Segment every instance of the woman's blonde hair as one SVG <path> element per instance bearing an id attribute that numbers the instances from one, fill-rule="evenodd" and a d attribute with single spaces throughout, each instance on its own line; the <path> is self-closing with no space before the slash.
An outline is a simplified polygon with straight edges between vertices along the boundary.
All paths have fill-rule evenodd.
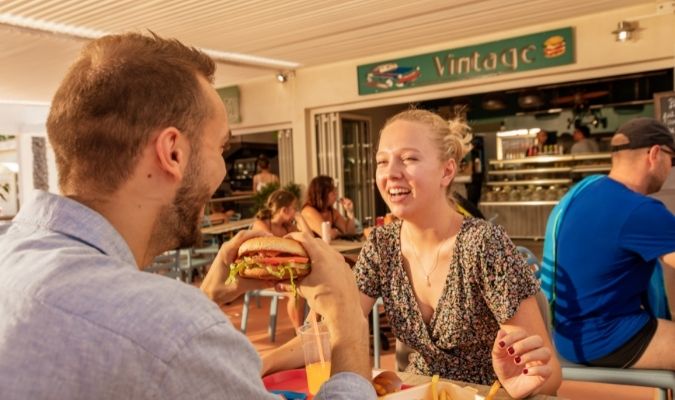
<path id="1" fill-rule="evenodd" d="M 425 110 L 412 108 L 397 114 L 387 120 L 379 135 L 391 124 L 400 120 L 419 123 L 428 126 L 439 153 L 439 159 L 443 162 L 453 159 L 458 169 L 461 161 L 471 148 L 471 129 L 464 119 L 456 117 L 447 121 L 440 116 L 432 112 Z M 451 185 L 446 188 L 446 193 L 449 199 L 452 192 Z"/>
<path id="2" fill-rule="evenodd" d="M 447 121 L 435 113 L 426 110 L 418 109 L 409 109 L 395 115 L 387 120 L 381 132 L 394 122 L 400 120 L 419 123 L 428 126 L 432 134 L 432 138 L 439 150 L 439 157 L 441 161 L 446 161 L 450 159 L 454 159 L 458 166 L 470 148 L 471 135 L 470 133 L 471 129 L 463 118 L 457 117 Z"/>
<path id="3" fill-rule="evenodd" d="M 262 220 L 268 220 L 280 210 L 286 207 L 290 206 L 297 200 L 296 196 L 292 193 L 288 191 L 282 189 L 278 189 L 270 194 L 267 200 L 265 207 L 259 210 L 256 215 L 256 218 Z"/>

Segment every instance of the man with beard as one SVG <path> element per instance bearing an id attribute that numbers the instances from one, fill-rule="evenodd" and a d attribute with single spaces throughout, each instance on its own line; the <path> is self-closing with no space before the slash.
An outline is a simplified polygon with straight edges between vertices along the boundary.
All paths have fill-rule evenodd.
<path id="1" fill-rule="evenodd" d="M 221 248 L 200 289 L 140 270 L 165 250 L 191 246 L 199 237 L 199 227 L 204 205 L 226 175 L 221 153 L 230 139 L 225 108 L 211 84 L 215 68 L 213 61 L 202 53 L 177 41 L 132 34 L 105 36 L 88 44 L 72 67 L 54 96 L 47 124 L 48 137 L 55 151 L 61 195 L 39 192 L 34 200 L 23 207 L 0 242 L 0 394 L 1 399 L 124 399 L 145 398 L 168 399 L 277 399 L 264 389 L 260 377 L 261 362 L 249 342 L 231 324 L 216 304 L 230 301 L 247 291 L 272 285 L 267 282 L 242 279 L 227 287 L 224 283 L 240 243 L 261 233 L 242 232 Z M 324 318 L 332 337 L 332 377 L 323 386 L 316 398 L 333 399 L 376 398 L 370 382 L 367 323 L 360 310 L 354 277 L 341 256 L 307 233 L 296 235 L 312 259 L 313 271 L 299 284 L 299 291 Z"/>
<path id="2" fill-rule="evenodd" d="M 563 357 L 574 362 L 605 367 L 675 370 L 675 322 L 657 318 L 650 312 L 646 297 L 650 278 L 658 260 L 669 273 L 675 268 L 675 217 L 659 200 L 646 196 L 660 190 L 672 168 L 675 152 L 674 138 L 665 125 L 651 118 L 636 118 L 622 125 L 611 139 L 612 167 L 609 176 L 588 177 L 573 187 L 552 212 L 548 222 L 542 274 L 542 287 L 551 302 L 556 348 Z"/>

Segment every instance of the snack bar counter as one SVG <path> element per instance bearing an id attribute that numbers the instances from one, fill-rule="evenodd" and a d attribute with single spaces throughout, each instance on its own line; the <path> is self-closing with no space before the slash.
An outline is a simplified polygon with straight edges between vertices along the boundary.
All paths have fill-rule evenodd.
<path id="1" fill-rule="evenodd" d="M 593 153 L 574 155 L 545 155 L 503 160 L 490 160 L 486 186 L 483 191 L 479 207 L 485 217 L 506 228 L 510 237 L 526 239 L 543 239 L 548 215 L 561 198 L 574 183 L 591 174 L 608 173 L 611 167 L 611 153 Z"/>

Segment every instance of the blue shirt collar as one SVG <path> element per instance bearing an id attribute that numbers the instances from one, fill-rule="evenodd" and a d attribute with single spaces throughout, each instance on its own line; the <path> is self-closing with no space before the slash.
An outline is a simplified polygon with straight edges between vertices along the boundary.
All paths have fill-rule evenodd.
<path id="1" fill-rule="evenodd" d="M 37 191 L 35 198 L 21 209 L 12 222 L 35 226 L 65 235 L 95 248 L 102 253 L 120 260 L 137 268 L 136 262 L 128 245 L 116 229 L 99 213 L 81 203 L 66 197 L 42 191 Z"/>

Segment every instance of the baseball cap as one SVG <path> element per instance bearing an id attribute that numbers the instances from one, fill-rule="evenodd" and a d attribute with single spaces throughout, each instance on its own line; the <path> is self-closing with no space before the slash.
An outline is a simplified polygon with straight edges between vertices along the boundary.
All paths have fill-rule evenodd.
<path id="1" fill-rule="evenodd" d="M 675 140 L 672 134 L 664 124 L 652 118 L 640 117 L 631 120 L 620 126 L 611 140 L 611 148 L 612 152 L 621 150 L 645 148 L 657 145 L 665 145 L 675 153 Z"/>

